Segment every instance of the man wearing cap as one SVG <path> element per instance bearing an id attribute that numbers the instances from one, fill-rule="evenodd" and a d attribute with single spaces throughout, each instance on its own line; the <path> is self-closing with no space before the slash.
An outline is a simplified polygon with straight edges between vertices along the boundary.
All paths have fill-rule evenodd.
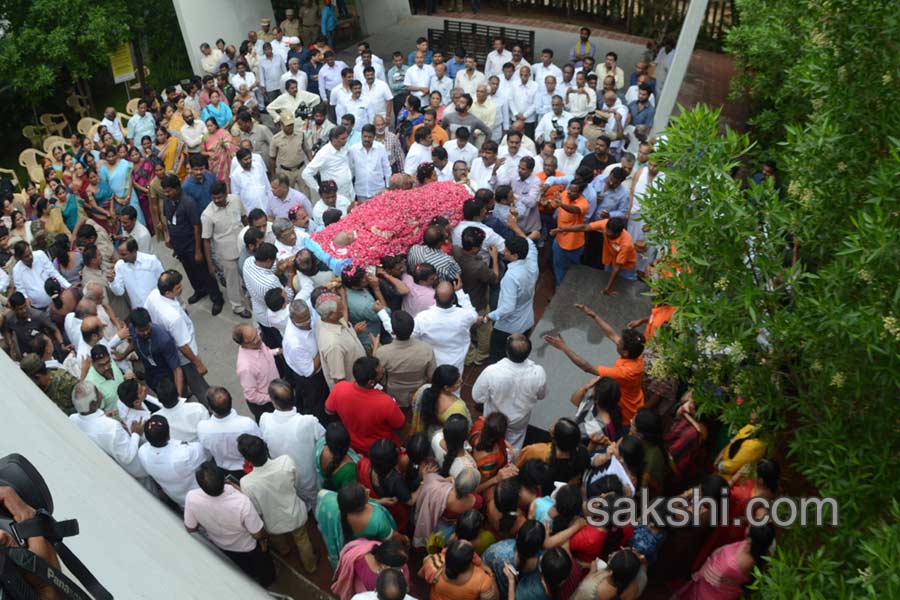
<path id="1" fill-rule="evenodd" d="M 65 414 L 70 415 L 75 412 L 71 398 L 71 393 L 78 380 L 60 367 L 49 368 L 42 358 L 36 354 L 30 353 L 24 356 L 20 363 L 20 368 Z"/>
<path id="2" fill-rule="evenodd" d="M 285 10 L 285 19 L 280 24 L 280 26 L 285 35 L 289 37 L 301 36 L 301 26 L 300 21 L 296 18 L 294 9 L 289 8 Z"/>
<path id="3" fill-rule="evenodd" d="M 269 171 L 277 176 L 283 175 L 288 177 L 292 187 L 298 187 L 302 181 L 301 172 L 306 161 L 306 155 L 303 149 L 303 136 L 296 132 L 295 119 L 293 113 L 281 113 L 282 130 L 273 136 L 269 154 Z"/>
<path id="4" fill-rule="evenodd" d="M 261 29 L 257 32 L 257 37 L 264 42 L 272 42 L 274 36 L 270 29 L 271 20 L 268 18 L 263 18 L 260 22 Z"/>

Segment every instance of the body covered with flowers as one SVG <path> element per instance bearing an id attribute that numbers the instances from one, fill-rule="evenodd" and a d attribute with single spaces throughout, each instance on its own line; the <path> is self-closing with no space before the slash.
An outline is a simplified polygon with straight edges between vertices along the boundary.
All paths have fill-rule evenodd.
<path id="1" fill-rule="evenodd" d="M 471 195 L 464 187 L 452 182 L 442 182 L 411 189 L 387 191 L 356 207 L 344 218 L 312 236 L 325 252 L 338 259 L 351 258 L 354 265 L 367 266 L 377 264 L 383 256 L 405 253 L 410 246 L 421 241 L 423 231 L 435 216 L 445 216 L 453 228 L 462 218 L 462 205 Z M 351 241 L 346 246 L 339 236 L 343 233 L 351 236 L 340 236 Z"/>

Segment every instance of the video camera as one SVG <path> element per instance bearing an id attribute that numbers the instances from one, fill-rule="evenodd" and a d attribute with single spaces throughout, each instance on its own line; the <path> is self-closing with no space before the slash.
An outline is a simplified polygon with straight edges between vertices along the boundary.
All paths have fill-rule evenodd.
<path id="1" fill-rule="evenodd" d="M 552 119 L 551 124 L 553 129 L 556 133 L 558 137 L 562 137 L 564 134 L 564 129 L 559 123 L 557 119 Z"/>
<path id="2" fill-rule="evenodd" d="M 309 119 L 312 114 L 312 107 L 305 103 L 300 103 L 295 111 L 294 115 L 296 119 L 305 120 Z"/>
<path id="3" fill-rule="evenodd" d="M 0 600 L 38 600 L 37 592 L 26 581 L 23 574 L 28 573 L 46 582 L 65 598 L 79 600 L 112 600 L 113 596 L 101 585 L 82 562 L 62 543 L 62 539 L 79 534 L 78 524 L 76 520 L 57 521 L 53 516 L 53 501 L 52 496 L 43 478 L 34 466 L 24 457 L 18 454 L 11 454 L 0 459 L 0 486 L 12 487 L 22 500 L 36 511 L 32 518 L 17 523 L 4 505 L 0 502 L 0 529 L 11 536 L 18 547 L 0 547 Z M 86 592 L 61 571 L 27 548 L 27 539 L 34 537 L 43 537 L 53 546 L 58 556 L 87 591 Z"/>

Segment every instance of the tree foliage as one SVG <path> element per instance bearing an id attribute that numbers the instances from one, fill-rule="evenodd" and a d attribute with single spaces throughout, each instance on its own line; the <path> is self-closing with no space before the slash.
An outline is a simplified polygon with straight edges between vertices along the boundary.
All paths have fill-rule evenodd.
<path id="1" fill-rule="evenodd" d="M 900 487 L 900 238 L 900 94 L 900 12 L 892 1 L 831 0 L 800 5 L 783 0 L 748 3 L 730 44 L 756 102 L 753 136 L 728 131 L 719 136 L 717 112 L 701 106 L 674 119 L 656 155 L 668 167 L 664 184 L 641 205 L 659 246 L 676 248 L 669 268 L 679 276 L 657 280 L 652 289 L 659 300 L 679 307 L 670 332 L 662 332 L 657 342 L 661 358 L 652 368 L 691 380 L 702 411 L 736 426 L 755 419 L 778 448 L 784 451 L 809 492 L 837 498 L 840 508 L 840 527 L 793 529 L 780 535 L 779 550 L 757 585 L 762 598 L 900 598 L 900 512 L 893 502 Z M 767 141 L 782 140 L 763 152 L 781 165 L 784 189 L 754 184 L 741 176 L 747 163 L 760 159 L 757 134 Z"/>
<path id="2" fill-rule="evenodd" d="M 47 98 L 57 89 L 70 80 L 89 79 L 102 69 L 108 69 L 108 51 L 130 38 L 128 6 L 125 2 L 109 0 L 0 0 L 0 17 L 8 24 L 0 40 L 0 79 L 14 91 L 34 102 Z"/>

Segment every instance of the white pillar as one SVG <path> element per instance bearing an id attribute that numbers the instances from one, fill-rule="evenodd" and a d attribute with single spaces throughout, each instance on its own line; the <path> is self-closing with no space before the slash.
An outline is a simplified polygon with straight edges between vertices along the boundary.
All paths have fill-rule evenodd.
<path id="1" fill-rule="evenodd" d="M 666 127 L 672 112 L 692 55 L 699 31 L 705 17 L 709 0 L 691 0 L 675 49 L 675 56 L 667 73 L 662 92 L 657 102 L 653 126 L 652 135 L 656 135 Z"/>

